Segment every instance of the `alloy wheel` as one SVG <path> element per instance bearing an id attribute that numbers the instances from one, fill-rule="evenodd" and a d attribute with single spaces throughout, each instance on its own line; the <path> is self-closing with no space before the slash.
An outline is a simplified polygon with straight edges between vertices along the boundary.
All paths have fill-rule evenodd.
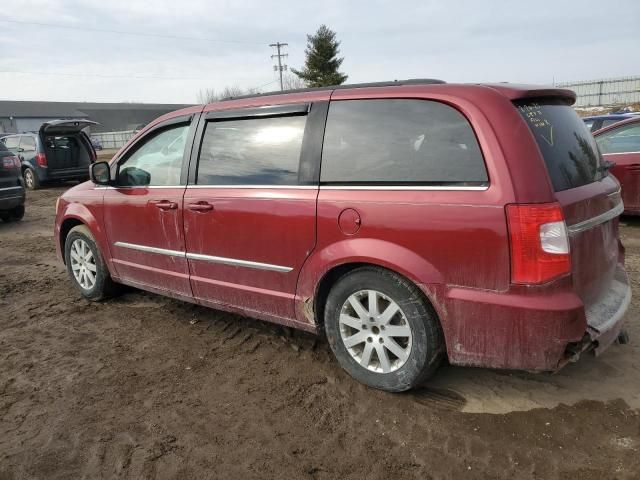
<path id="1" fill-rule="evenodd" d="M 350 295 L 343 305 L 340 311 L 339 325 L 342 342 L 353 359 L 369 371 L 380 373 L 389 373 L 399 369 L 406 363 L 411 352 L 413 336 L 411 328 L 405 314 L 395 301 L 381 292 L 374 290 L 361 290 Z"/>
<path id="2" fill-rule="evenodd" d="M 85 240 L 79 238 L 73 241 L 70 250 L 70 260 L 72 272 L 79 285 L 85 290 L 91 290 L 94 286 L 96 282 L 97 268 L 94 255 L 91 249 Z"/>
<path id="3" fill-rule="evenodd" d="M 33 189 L 34 185 L 34 180 L 33 173 L 30 169 L 26 169 L 24 175 L 24 177 L 26 185 L 29 189 Z"/>

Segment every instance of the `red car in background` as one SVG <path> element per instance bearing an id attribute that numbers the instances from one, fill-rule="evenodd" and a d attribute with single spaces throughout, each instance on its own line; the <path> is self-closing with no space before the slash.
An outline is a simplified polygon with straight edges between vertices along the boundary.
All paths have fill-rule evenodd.
<path id="1" fill-rule="evenodd" d="M 634 215 L 640 215 L 640 117 L 638 117 L 613 124 L 594 133 L 594 137 L 605 160 L 614 163 L 610 171 L 621 183 L 624 206 L 624 213 Z"/>
<path id="2" fill-rule="evenodd" d="M 571 107 L 576 95 L 568 90 L 531 86 L 446 84 L 440 81 L 414 81 L 356 85 L 244 97 L 193 107 L 165 115 L 145 127 L 111 161 L 92 164 L 90 181 L 66 191 L 56 207 L 55 240 L 72 282 L 85 298 L 100 300 L 114 293 L 117 283 L 314 332 L 324 332 L 340 366 L 364 384 L 390 391 L 401 391 L 422 384 L 446 357 L 452 364 L 531 370 L 556 370 L 588 349 L 601 353 L 618 338 L 631 297 L 618 230 L 618 217 L 623 209 L 618 181 L 606 171 L 592 134 Z"/>

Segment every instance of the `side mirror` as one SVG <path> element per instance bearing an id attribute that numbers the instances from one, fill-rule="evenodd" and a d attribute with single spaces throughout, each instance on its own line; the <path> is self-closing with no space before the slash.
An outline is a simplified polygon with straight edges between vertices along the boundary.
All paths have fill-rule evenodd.
<path id="1" fill-rule="evenodd" d="M 110 168 L 109 163 L 103 161 L 91 164 L 90 169 L 90 175 L 91 181 L 97 185 L 111 185 Z"/>

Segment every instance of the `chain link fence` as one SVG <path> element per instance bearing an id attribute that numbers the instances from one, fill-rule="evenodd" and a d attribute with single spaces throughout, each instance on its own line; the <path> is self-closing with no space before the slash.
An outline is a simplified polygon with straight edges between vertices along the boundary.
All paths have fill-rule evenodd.
<path id="1" fill-rule="evenodd" d="M 97 144 L 101 145 L 103 149 L 118 149 L 122 147 L 128 140 L 132 138 L 136 131 L 134 130 L 129 130 L 127 131 L 113 132 L 91 133 L 90 138 Z"/>
<path id="2" fill-rule="evenodd" d="M 557 83 L 556 87 L 566 88 L 574 91 L 577 96 L 576 107 L 593 107 L 602 106 L 625 105 L 640 103 L 640 76 L 626 77 L 588 81 Z"/>

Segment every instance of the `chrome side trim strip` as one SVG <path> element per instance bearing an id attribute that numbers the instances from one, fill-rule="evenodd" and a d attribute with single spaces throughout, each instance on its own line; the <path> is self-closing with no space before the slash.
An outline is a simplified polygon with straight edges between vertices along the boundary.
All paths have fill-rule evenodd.
<path id="1" fill-rule="evenodd" d="M 244 267 L 263 270 L 270 270 L 285 273 L 292 271 L 294 268 L 289 267 L 256 262 L 222 257 L 191 253 L 187 253 L 186 257 L 191 260 L 197 260 L 228 265 Z"/>
<path id="2" fill-rule="evenodd" d="M 417 191 L 486 191 L 490 186 L 424 186 L 402 185 L 393 186 L 343 185 L 325 185 L 321 186 L 313 185 L 185 185 L 178 185 L 174 186 L 130 186 L 126 187 L 98 186 L 93 187 L 96 189 L 130 189 L 135 188 L 158 189 L 177 189 L 181 188 L 192 189 L 285 189 L 308 190 L 353 190 L 406 191 L 410 190 Z"/>
<path id="3" fill-rule="evenodd" d="M 15 186 L 13 187 L 8 187 L 0 188 L 0 191 L 3 191 L 12 190 L 24 188 L 20 186 Z"/>
<path id="4" fill-rule="evenodd" d="M 624 210 L 624 206 L 621 200 L 611 209 L 601 214 L 581 222 L 568 226 L 569 235 L 573 235 L 582 232 L 608 221 L 622 214 Z"/>
<path id="5" fill-rule="evenodd" d="M 125 242 L 115 242 L 114 246 L 140 251 L 144 252 L 153 253 L 175 257 L 185 257 L 185 252 L 165 249 L 160 248 L 134 244 L 129 243 Z"/>
<path id="6" fill-rule="evenodd" d="M 423 191 L 485 191 L 490 187 L 486 186 L 414 186 L 410 185 L 386 186 L 375 186 L 353 185 L 342 185 L 338 186 L 324 185 L 319 187 L 322 190 L 372 190 L 395 191 L 406 191 L 410 190 Z"/>
<path id="7" fill-rule="evenodd" d="M 115 190 L 132 189 L 136 188 L 153 189 L 184 189 L 185 185 L 160 186 L 122 186 L 118 187 L 98 185 L 94 185 L 94 189 L 106 189 Z"/>
<path id="8" fill-rule="evenodd" d="M 318 190 L 318 185 L 188 185 L 186 189 L 287 189 L 310 190 Z"/>
<path id="9" fill-rule="evenodd" d="M 122 242 L 115 242 L 114 246 L 150 253 L 178 257 L 186 258 L 190 260 L 195 260 L 228 265 L 264 270 L 268 270 L 287 273 L 293 270 L 293 268 L 284 266 L 263 263 L 237 259 L 192 253 L 187 253 L 182 251 L 178 251 Z"/>

